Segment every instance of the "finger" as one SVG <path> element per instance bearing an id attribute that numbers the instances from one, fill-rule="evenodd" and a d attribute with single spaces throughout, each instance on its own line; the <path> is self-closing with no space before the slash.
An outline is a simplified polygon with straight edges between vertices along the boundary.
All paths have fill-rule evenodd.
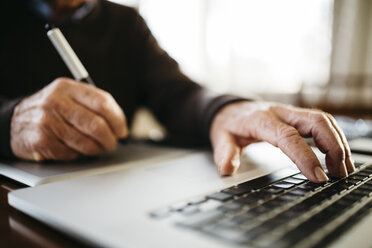
<path id="1" fill-rule="evenodd" d="M 58 106 L 58 112 L 67 122 L 73 126 L 82 133 L 88 136 L 93 139 L 97 142 L 103 147 L 107 150 L 111 150 L 115 149 L 117 142 L 116 136 L 114 134 L 105 119 L 88 109 L 81 105 L 76 103 L 67 98 L 64 104 Z"/>
<path id="2" fill-rule="evenodd" d="M 70 85 L 74 88 L 70 91 L 74 100 L 95 112 L 99 115 L 104 117 L 117 138 L 125 138 L 128 134 L 128 130 L 125 116 L 122 110 L 111 95 L 104 91 L 90 85 L 81 83 L 75 83 Z"/>
<path id="3" fill-rule="evenodd" d="M 38 154 L 38 156 L 40 156 L 38 161 L 47 160 L 56 160 L 67 161 L 76 159 L 79 155 L 77 152 L 69 148 L 56 139 L 47 146 L 49 147 L 45 147 L 42 149 L 38 149 L 33 152 L 33 155 Z"/>
<path id="4" fill-rule="evenodd" d="M 259 142 L 258 141 L 257 139 L 249 138 L 241 137 L 239 136 L 235 136 L 235 140 L 237 145 L 242 148 L 243 148 L 253 143 Z"/>
<path id="5" fill-rule="evenodd" d="M 58 138 L 49 130 L 48 125 L 45 121 L 45 112 L 37 108 L 31 108 L 22 114 L 21 122 L 12 128 L 11 135 L 12 137 L 11 142 L 12 150 L 17 157 L 28 160 L 37 161 L 42 161 L 46 159 L 54 159 L 58 158 L 64 160 L 71 160 L 78 157 L 78 153 L 66 147 L 58 141 Z"/>
<path id="6" fill-rule="evenodd" d="M 240 148 L 235 142 L 234 136 L 227 131 L 223 130 L 218 130 L 211 138 L 213 148 L 214 156 L 215 163 L 217 164 L 220 175 L 231 175 L 239 168 L 240 164 Z"/>
<path id="7" fill-rule="evenodd" d="M 48 123 L 48 126 L 58 139 L 67 146 L 72 149 L 82 154 L 89 156 L 97 155 L 103 152 L 103 147 L 102 147 L 90 137 L 84 134 L 79 131 L 74 127 L 69 124 L 57 113 L 53 113 L 52 116 L 48 114 L 49 118 L 45 121 Z"/>
<path id="8" fill-rule="evenodd" d="M 346 165 L 347 169 L 349 173 L 351 173 L 355 171 L 355 167 L 353 162 L 351 158 L 351 151 L 349 145 L 345 136 L 343 132 L 339 126 L 338 125 L 335 119 L 331 114 L 326 114 L 333 125 L 333 126 L 339 135 L 344 146 L 345 153 L 346 159 L 345 157 Z"/>
<path id="9" fill-rule="evenodd" d="M 326 182 L 328 179 L 321 166 L 319 161 L 313 151 L 306 143 L 295 128 L 288 125 L 280 121 L 274 113 L 266 111 L 256 111 L 251 115 L 248 116 L 251 118 L 244 120 L 234 119 L 226 125 L 230 132 L 241 137 L 250 137 L 254 139 L 266 141 L 275 146 L 280 148 L 297 166 L 304 175 L 313 182 Z"/>
<path id="10" fill-rule="evenodd" d="M 39 134 L 34 142 L 33 149 L 31 153 L 32 159 L 37 161 L 48 160 L 72 160 L 76 159 L 79 155 L 77 152 L 69 148 L 65 145 L 60 142 L 56 136 L 46 130 L 41 130 Z"/>
<path id="11" fill-rule="evenodd" d="M 328 179 L 322 168 L 318 159 L 311 148 L 308 145 L 295 128 L 292 127 L 278 121 L 274 121 L 271 127 L 267 126 L 265 129 L 261 129 L 257 132 L 261 138 L 278 147 L 293 161 L 304 175 L 310 180 L 318 183 L 327 181 Z"/>
<path id="12" fill-rule="evenodd" d="M 302 136 L 307 136 L 311 135 L 320 151 L 326 154 L 326 165 L 331 175 L 339 177 L 343 177 L 347 176 L 347 170 L 346 170 L 344 146 L 337 132 L 328 118 L 324 113 L 317 111 L 313 111 L 294 108 L 290 108 L 286 106 L 280 105 L 273 107 L 273 111 L 277 114 L 279 118 L 288 124 L 295 127 Z"/>

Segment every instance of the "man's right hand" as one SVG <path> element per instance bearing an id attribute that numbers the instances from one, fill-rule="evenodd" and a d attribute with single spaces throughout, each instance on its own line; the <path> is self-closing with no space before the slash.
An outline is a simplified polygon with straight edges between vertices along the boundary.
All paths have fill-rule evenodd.
<path id="1" fill-rule="evenodd" d="M 99 154 L 103 152 L 115 149 L 118 139 L 126 137 L 128 134 L 126 119 L 122 110 L 111 95 L 104 91 L 87 84 L 77 82 L 67 78 L 58 78 L 41 90 L 33 95 L 22 100 L 15 108 L 11 123 L 11 147 L 14 155 L 20 158 L 30 160 L 41 161 L 46 159 L 51 160 L 71 160 L 77 158 L 80 154 L 90 156 Z"/>

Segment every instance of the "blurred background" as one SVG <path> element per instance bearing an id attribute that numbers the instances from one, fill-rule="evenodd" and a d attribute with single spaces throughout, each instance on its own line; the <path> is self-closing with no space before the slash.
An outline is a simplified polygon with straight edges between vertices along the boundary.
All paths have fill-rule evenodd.
<path id="1" fill-rule="evenodd" d="M 245 97 L 252 97 L 310 107 L 317 107 L 335 114 L 344 114 L 356 117 L 372 116 L 372 1 L 366 0 L 247 0 L 112 0 L 118 3 L 135 7 L 145 19 L 150 28 L 162 47 L 174 58 L 178 61 L 183 72 L 199 83 L 215 91 L 235 93 Z"/>

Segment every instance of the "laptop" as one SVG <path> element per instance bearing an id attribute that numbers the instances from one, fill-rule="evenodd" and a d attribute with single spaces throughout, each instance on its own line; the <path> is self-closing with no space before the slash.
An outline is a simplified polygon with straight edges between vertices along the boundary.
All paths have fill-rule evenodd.
<path id="1" fill-rule="evenodd" d="M 51 161 L 39 163 L 17 160 L 0 160 L 0 175 L 2 175 L 29 186 L 34 186 L 64 180 L 81 177 L 100 174 L 118 170 L 126 166 L 145 164 L 150 162 L 166 160 L 172 158 L 182 156 L 194 151 L 191 149 L 185 149 L 156 145 L 149 142 L 131 140 L 125 143 L 119 143 L 116 150 L 93 158 L 83 158 L 76 161 L 62 162 L 53 162 Z"/>
<path id="2" fill-rule="evenodd" d="M 233 177 L 219 177 L 210 152 L 200 151 L 158 162 L 124 166 L 119 170 L 102 174 L 62 181 L 14 191 L 8 197 L 11 206 L 89 245 L 104 247 L 273 247 L 371 247 L 372 239 L 370 232 L 372 225 L 372 167 L 370 157 L 363 157 L 364 161 L 357 164 L 357 171 L 345 179 L 331 178 L 330 182 L 323 184 L 315 184 L 308 181 L 296 168 L 292 162 L 277 149 L 265 143 L 248 145 L 242 156 L 242 165 Z"/>

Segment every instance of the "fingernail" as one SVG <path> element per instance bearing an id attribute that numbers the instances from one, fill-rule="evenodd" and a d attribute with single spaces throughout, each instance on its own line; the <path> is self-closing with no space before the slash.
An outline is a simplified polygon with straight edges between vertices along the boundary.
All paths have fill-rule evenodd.
<path id="1" fill-rule="evenodd" d="M 127 128 L 123 129 L 121 132 L 121 135 L 119 135 L 119 138 L 125 138 L 129 136 L 129 129 L 125 129 Z"/>
<path id="2" fill-rule="evenodd" d="M 324 171 L 319 167 L 317 167 L 314 169 L 314 173 L 316 177 L 319 182 L 327 182 L 328 180 L 328 178 Z"/>
<path id="3" fill-rule="evenodd" d="M 240 166 L 240 149 L 239 149 L 234 156 L 231 161 L 231 163 L 234 168 L 233 167 L 233 172 L 231 173 L 235 173 L 236 171 Z"/>
<path id="4" fill-rule="evenodd" d="M 348 169 L 349 169 L 349 173 L 351 173 L 355 171 L 355 167 L 354 163 L 350 157 L 347 158 L 347 163 L 349 164 Z"/>
<path id="5" fill-rule="evenodd" d="M 341 177 L 347 177 L 348 175 L 348 173 L 346 167 L 346 163 L 344 162 L 342 162 L 340 168 L 340 173 Z"/>
<path id="6" fill-rule="evenodd" d="M 238 169 L 240 165 L 240 157 L 238 152 L 233 158 L 231 161 L 231 163 L 234 168 L 232 174 L 234 174 Z"/>
<path id="7" fill-rule="evenodd" d="M 225 164 L 226 162 L 226 158 L 224 158 L 220 160 L 220 163 L 218 163 L 218 171 L 220 175 L 224 175 L 222 173 L 222 168 Z"/>
<path id="8" fill-rule="evenodd" d="M 39 153 L 35 151 L 36 152 L 32 152 L 32 156 L 35 161 L 41 161 L 42 160 L 42 156 L 39 154 L 41 153 Z"/>

